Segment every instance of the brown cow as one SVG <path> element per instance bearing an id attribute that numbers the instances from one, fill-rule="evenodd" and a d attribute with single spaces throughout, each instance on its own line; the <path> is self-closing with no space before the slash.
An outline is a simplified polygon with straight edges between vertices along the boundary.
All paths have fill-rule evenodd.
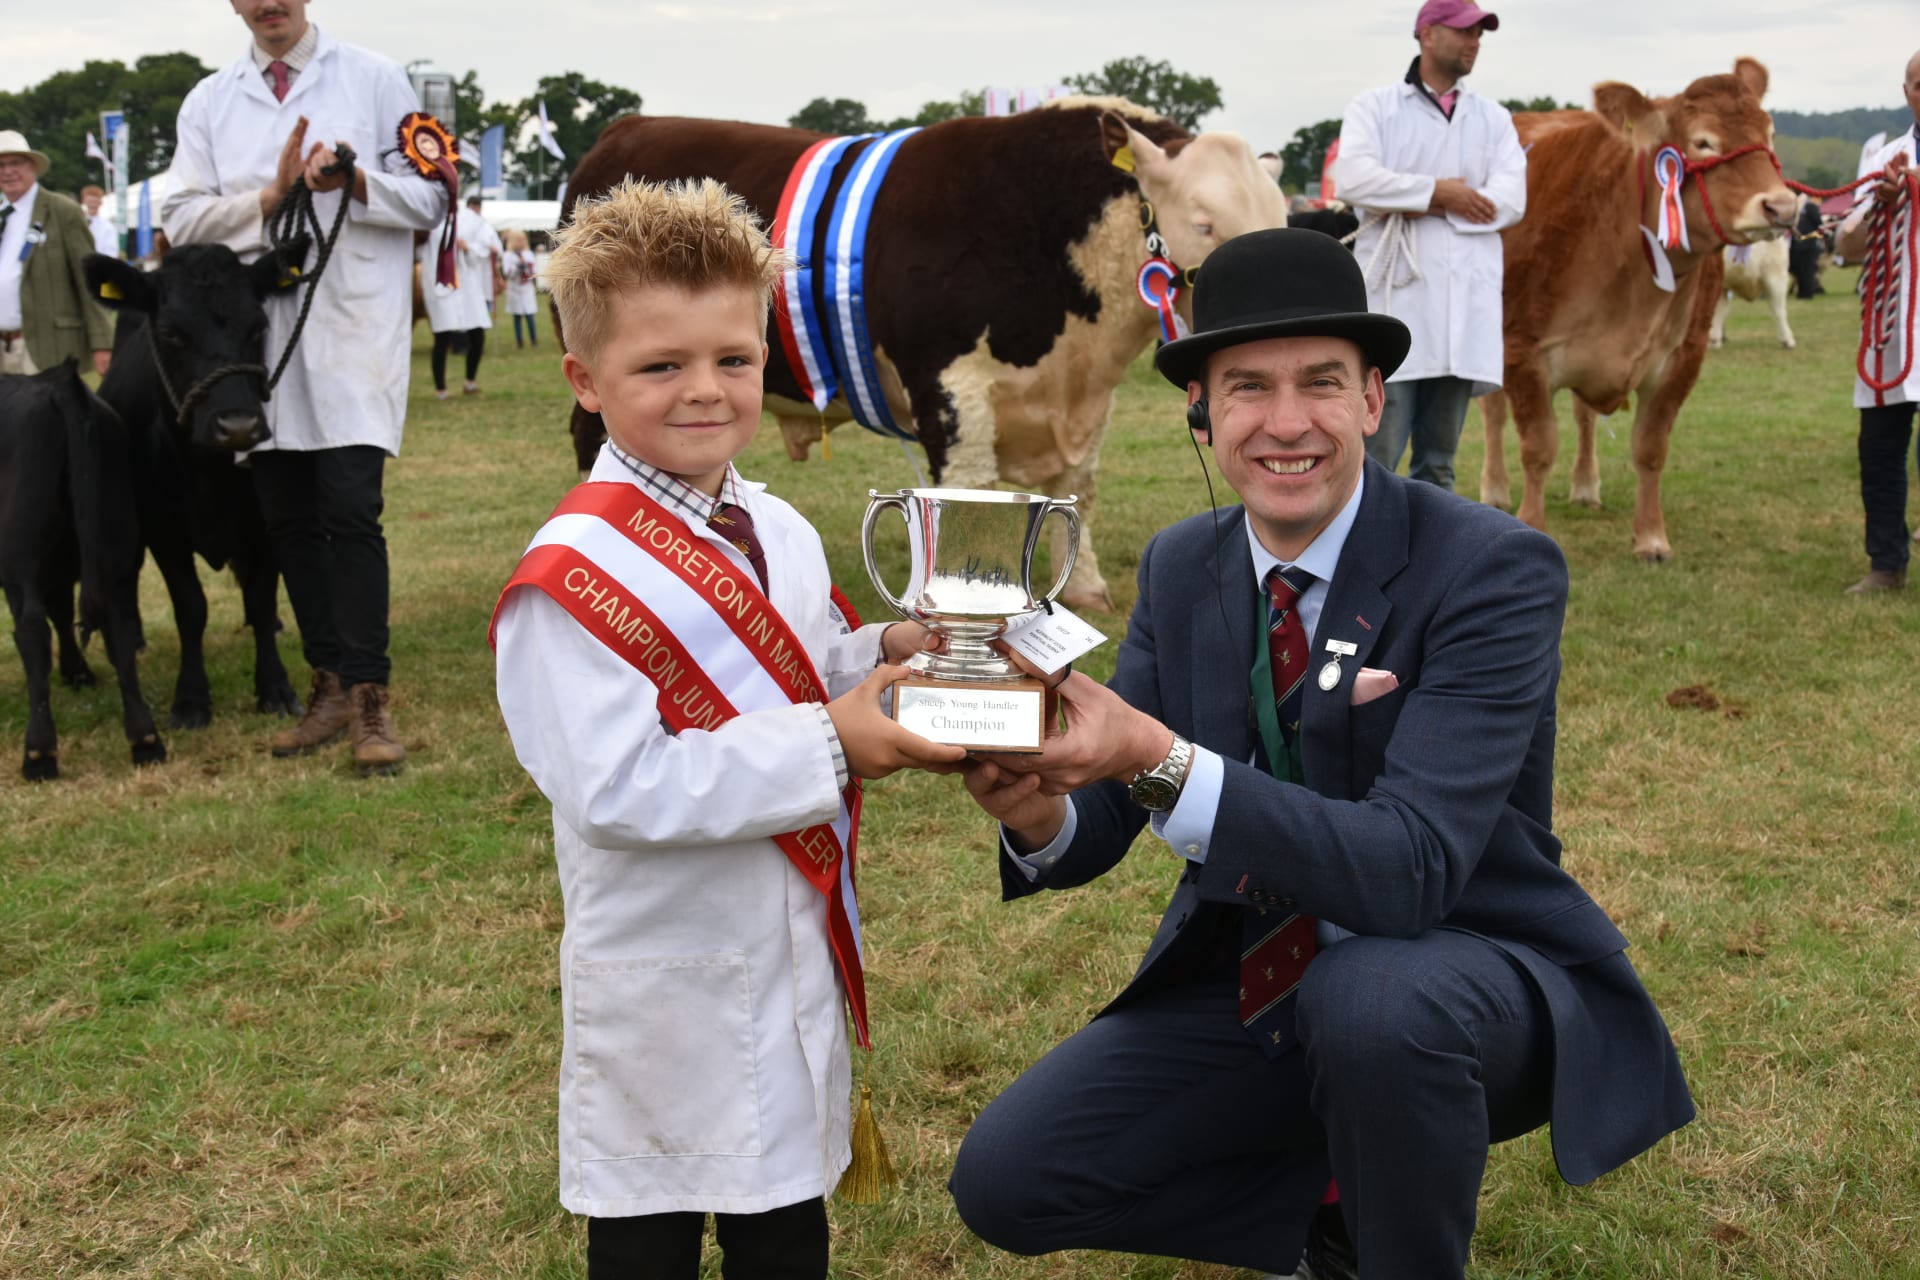
<path id="1" fill-rule="evenodd" d="M 1612 413 L 1634 395 L 1633 457 L 1638 479 L 1633 526 L 1635 555 L 1652 562 L 1671 556 L 1658 489 L 1674 419 L 1698 375 L 1723 271 L 1722 246 L 1770 238 L 1791 225 L 1797 203 L 1771 159 L 1772 122 L 1760 105 L 1769 77 L 1761 63 L 1742 57 L 1730 75 L 1703 76 L 1676 97 L 1650 99 L 1628 85 L 1609 81 L 1594 87 L 1594 110 L 1519 114 L 1514 123 L 1529 153 L 1527 218 L 1502 233 L 1506 256 L 1504 389 L 1482 400 L 1487 440 L 1481 500 L 1505 507 L 1509 494 L 1501 434 L 1510 401 L 1521 444 L 1526 489 L 1518 515 L 1537 528 L 1545 527 L 1544 488 L 1558 449 L 1552 394 L 1561 387 L 1573 390 L 1581 443 L 1573 477 L 1572 500 L 1598 506 L 1600 481 L 1593 455 L 1593 411 Z M 1641 226 L 1655 227 L 1658 188 L 1648 171 L 1658 148 L 1676 145 L 1691 164 L 1757 144 L 1760 149 L 1689 175 L 1682 190 L 1690 248 L 1668 251 L 1676 286 L 1670 293 L 1657 287 Z"/>
<path id="2" fill-rule="evenodd" d="M 1188 135 L 1176 125 L 1117 99 L 1065 98 L 1014 117 L 957 119 L 927 128 L 902 143 L 874 206 L 866 254 L 867 316 L 882 384 L 895 421 L 912 424 L 938 482 L 987 488 L 997 480 L 1055 495 L 1081 494 L 1082 539 L 1066 598 L 1073 605 L 1113 608 L 1089 534 L 1097 458 L 1118 383 L 1160 330 L 1157 315 L 1138 298 L 1135 275 L 1147 256 L 1143 204 L 1150 202 L 1172 258 L 1182 270 L 1198 266 L 1215 244 L 1243 232 L 1286 224 L 1285 200 L 1240 137 L 1222 134 Z M 741 194 L 769 223 L 795 159 L 823 135 L 803 130 L 698 119 L 626 117 L 610 125 L 572 173 L 568 201 L 603 192 L 628 174 L 657 181 L 711 175 Z M 821 417 L 803 397 L 778 342 L 770 342 L 766 400 L 797 460 L 826 429 L 851 419 L 842 397 Z M 599 419 L 575 407 L 575 441 L 583 471 L 604 435 Z M 1122 145 L 1132 151 L 1132 173 L 1113 163 Z M 1065 535 L 1055 532 L 1056 564 Z"/>

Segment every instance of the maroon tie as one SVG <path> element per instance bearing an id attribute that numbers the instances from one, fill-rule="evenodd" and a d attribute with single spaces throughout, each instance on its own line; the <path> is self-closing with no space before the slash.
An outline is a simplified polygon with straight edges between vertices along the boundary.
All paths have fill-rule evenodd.
<path id="1" fill-rule="evenodd" d="M 1269 623 L 1269 645 L 1272 677 L 1281 732 L 1290 743 L 1296 733 L 1301 713 L 1303 689 L 1309 655 L 1307 637 L 1297 606 L 1300 598 L 1312 583 L 1312 575 L 1297 568 L 1286 570 L 1276 567 L 1268 574 L 1267 583 L 1270 600 Z"/>
<path id="2" fill-rule="evenodd" d="M 1293 995 L 1315 952 L 1315 918 L 1270 907 L 1250 908 L 1242 932 L 1239 1010 L 1243 1024 L 1268 1053 L 1276 1055 L 1295 1044 Z M 1273 762 L 1276 777 L 1296 782 L 1291 745 L 1297 733 L 1308 654 L 1307 636 L 1296 606 L 1313 579 L 1300 569 L 1282 570 L 1276 567 L 1266 579 L 1270 598 L 1269 649 L 1279 724 L 1286 742 L 1287 758 Z"/>
<path id="3" fill-rule="evenodd" d="M 271 89 L 277 101 L 284 101 L 290 89 L 290 68 L 286 62 L 276 58 L 267 65 L 266 72 L 272 82 Z"/>
<path id="4" fill-rule="evenodd" d="M 745 508 L 737 504 L 722 502 L 715 509 L 709 519 L 709 527 L 733 545 L 745 555 L 756 574 L 763 591 L 768 591 L 769 585 L 764 551 L 754 529 L 752 518 Z"/>

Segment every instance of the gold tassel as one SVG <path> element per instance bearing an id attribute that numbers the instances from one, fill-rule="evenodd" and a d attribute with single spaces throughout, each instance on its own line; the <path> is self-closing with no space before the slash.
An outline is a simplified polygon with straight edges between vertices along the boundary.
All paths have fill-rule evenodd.
<path id="1" fill-rule="evenodd" d="M 821 435 L 822 461 L 828 463 L 832 462 L 832 454 L 830 438 L 830 431 L 824 419 L 824 412 L 819 416 Z"/>
<path id="2" fill-rule="evenodd" d="M 871 1087 L 862 1084 L 861 1099 L 853 1121 L 851 1135 L 851 1160 L 836 1189 L 836 1195 L 852 1203 L 863 1204 L 879 1203 L 884 1192 L 898 1186 L 898 1179 L 890 1160 L 883 1137 L 873 1113 Z"/>

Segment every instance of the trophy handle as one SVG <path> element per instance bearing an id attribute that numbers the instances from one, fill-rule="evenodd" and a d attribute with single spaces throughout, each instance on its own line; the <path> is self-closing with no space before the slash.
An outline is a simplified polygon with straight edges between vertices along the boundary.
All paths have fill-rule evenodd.
<path id="1" fill-rule="evenodd" d="M 898 494 L 885 495 L 869 490 L 870 504 L 864 515 L 861 533 L 861 542 L 864 564 L 872 584 L 879 596 L 902 617 L 908 616 L 908 606 L 894 595 L 884 584 L 877 568 L 873 550 L 873 532 L 879 513 L 889 508 L 898 510 L 911 531 L 911 520 L 906 501 Z"/>
<path id="2" fill-rule="evenodd" d="M 1043 527 L 1047 517 L 1057 513 L 1065 518 L 1067 526 L 1066 553 L 1057 571 L 1054 583 L 1042 598 L 1042 602 L 1049 602 L 1055 599 L 1064 588 L 1075 564 L 1080 533 L 1080 519 L 1075 505 L 1078 495 L 1072 495 L 1065 499 L 1048 499 L 1048 506 L 1040 521 Z"/>

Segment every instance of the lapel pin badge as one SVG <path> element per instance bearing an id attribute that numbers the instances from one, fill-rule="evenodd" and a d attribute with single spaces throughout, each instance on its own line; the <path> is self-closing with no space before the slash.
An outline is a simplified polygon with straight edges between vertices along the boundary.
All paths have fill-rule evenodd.
<path id="1" fill-rule="evenodd" d="M 1342 673 L 1340 663 L 1341 658 L 1356 655 L 1358 647 L 1355 643 L 1333 639 L 1326 641 L 1325 649 L 1334 655 L 1321 669 L 1318 676 L 1318 686 L 1323 691 L 1331 691 L 1339 684 Z"/>

